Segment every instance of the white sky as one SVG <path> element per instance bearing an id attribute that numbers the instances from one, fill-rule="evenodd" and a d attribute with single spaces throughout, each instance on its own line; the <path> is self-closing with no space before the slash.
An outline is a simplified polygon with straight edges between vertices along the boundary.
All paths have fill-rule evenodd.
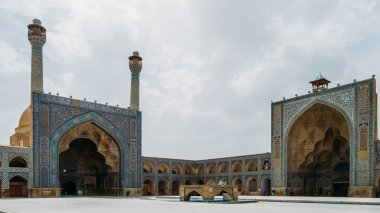
<path id="1" fill-rule="evenodd" d="M 67 0 L 63 1 L 21 0 L 0 0 L 0 94 L 2 98 L 0 106 L 0 144 L 9 144 L 9 137 L 17 126 L 19 117 L 29 103 L 30 79 L 30 45 L 27 39 L 27 25 L 31 23 L 33 18 L 39 18 L 47 29 L 47 42 L 44 48 L 44 90 L 64 96 L 97 101 L 127 107 L 129 103 L 130 72 L 128 66 L 128 56 L 137 49 L 144 59 L 140 82 L 140 107 L 143 113 L 143 155 L 176 158 L 199 159 L 270 152 L 270 101 L 307 93 L 311 87 L 308 82 L 316 77 L 319 72 L 332 81 L 332 85 L 351 83 L 353 79 L 364 80 L 375 74 L 380 77 L 380 1 L 340 1 L 326 0 L 304 1 L 274 1 L 238 0 L 234 1 L 208 0 L 165 0 L 153 1 L 143 0 L 129 1 L 123 0 L 91 1 Z"/>

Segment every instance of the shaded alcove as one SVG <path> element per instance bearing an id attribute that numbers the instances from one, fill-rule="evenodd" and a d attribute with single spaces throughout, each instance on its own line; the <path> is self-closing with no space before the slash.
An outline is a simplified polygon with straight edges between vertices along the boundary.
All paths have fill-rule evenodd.
<path id="1" fill-rule="evenodd" d="M 61 185 L 62 191 L 62 195 L 66 196 L 71 195 L 77 195 L 77 187 L 75 182 L 71 181 L 67 181 L 61 184 L 63 185 Z"/>
<path id="2" fill-rule="evenodd" d="M 317 195 L 330 196 L 348 196 L 350 151 L 349 146 L 350 136 L 348 123 L 343 115 L 337 110 L 329 106 L 318 103 L 312 106 L 303 113 L 295 120 L 290 129 L 287 139 L 287 163 L 288 191 L 289 195 L 306 196 L 313 196 Z"/>
<path id="3" fill-rule="evenodd" d="M 146 163 L 144 163 L 143 169 L 143 173 L 153 173 L 154 172 L 154 168 L 152 163 L 148 162 Z"/>
<path id="4" fill-rule="evenodd" d="M 22 158 L 18 156 L 18 157 L 13 158 L 9 163 L 9 167 L 21 167 L 26 168 L 27 166 L 27 162 Z"/>
<path id="5" fill-rule="evenodd" d="M 172 195 L 179 195 L 179 190 L 181 183 L 179 180 L 176 180 L 172 182 Z"/>
<path id="6" fill-rule="evenodd" d="M 166 180 L 160 180 L 158 183 L 158 195 L 169 195 L 169 182 Z"/>
<path id="7" fill-rule="evenodd" d="M 143 189 L 143 195 L 145 196 L 149 196 L 154 195 L 154 181 L 153 181 L 150 179 L 146 179 L 143 184 L 144 184 Z"/>
<path id="8" fill-rule="evenodd" d="M 62 152 L 59 156 L 59 161 L 60 179 L 62 190 L 62 195 L 117 195 L 120 188 L 120 183 L 119 166 L 112 167 L 106 163 L 106 157 L 98 151 L 97 145 L 89 139 L 85 138 L 76 138 L 69 145 L 69 149 Z"/>
<path id="9" fill-rule="evenodd" d="M 257 182 L 255 178 L 251 177 L 249 178 L 248 178 L 246 182 L 246 186 L 248 190 L 248 192 L 256 192 L 257 190 Z"/>
<path id="10" fill-rule="evenodd" d="M 20 176 L 15 176 L 9 180 L 9 197 L 27 197 L 28 195 L 28 190 L 27 186 L 28 186 L 28 180 Z"/>
<path id="11" fill-rule="evenodd" d="M 266 196 L 270 196 L 272 191 L 271 188 L 271 179 L 268 177 L 264 177 L 266 178 L 262 179 L 261 184 L 261 195 Z"/>

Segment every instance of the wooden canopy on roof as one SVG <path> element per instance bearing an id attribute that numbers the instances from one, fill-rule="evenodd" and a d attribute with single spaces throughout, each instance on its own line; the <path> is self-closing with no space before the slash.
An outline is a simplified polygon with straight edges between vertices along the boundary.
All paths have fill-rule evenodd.
<path id="1" fill-rule="evenodd" d="M 328 84 L 332 82 L 328 80 L 321 75 L 321 73 L 319 73 L 319 74 L 315 80 L 309 82 L 313 85 L 312 86 L 313 92 L 318 92 L 323 91 L 327 89 L 328 89 Z"/>

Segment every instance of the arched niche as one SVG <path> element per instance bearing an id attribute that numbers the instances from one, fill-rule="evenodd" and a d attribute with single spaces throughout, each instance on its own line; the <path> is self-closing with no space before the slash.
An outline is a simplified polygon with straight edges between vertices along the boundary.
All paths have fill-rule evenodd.
<path id="1" fill-rule="evenodd" d="M 158 166 L 158 170 L 157 168 L 159 174 L 169 174 L 169 168 L 167 164 L 166 163 L 162 163 Z"/>
<path id="2" fill-rule="evenodd" d="M 237 173 L 242 172 L 242 166 L 241 162 L 238 161 L 234 162 L 231 166 L 231 170 L 233 173 Z"/>
<path id="3" fill-rule="evenodd" d="M 144 162 L 143 169 L 143 173 L 154 173 L 154 167 L 152 163 L 150 162 L 146 162 L 145 164 Z"/>
<path id="4" fill-rule="evenodd" d="M 14 158 L 9 162 L 9 167 L 20 167 L 24 168 L 28 167 L 27 161 L 21 157 L 19 156 L 18 156 Z"/>
<path id="5" fill-rule="evenodd" d="M 87 139 L 93 142 L 96 146 L 98 151 L 105 159 L 107 165 L 111 168 L 113 172 L 118 172 L 120 169 L 120 151 L 117 143 L 110 134 L 101 128 L 96 124 L 92 122 L 89 122 L 78 126 L 74 128 L 69 131 L 63 136 L 59 145 L 58 151 L 59 155 L 66 151 L 70 148 L 70 144 L 74 141 L 78 139 Z"/>
<path id="6" fill-rule="evenodd" d="M 349 181 L 338 183 L 335 186 L 330 180 L 330 185 L 318 185 L 317 181 L 329 174 L 331 178 L 343 176 L 349 178 L 350 150 L 350 125 L 344 114 L 332 107 L 321 103 L 315 103 L 306 110 L 295 119 L 289 129 L 287 137 L 287 174 L 290 184 L 288 187 L 289 194 L 300 195 L 326 195 L 330 194 L 334 195 L 347 196 L 349 184 Z M 302 189 L 298 181 L 293 181 L 291 177 L 296 177 L 303 180 Z"/>

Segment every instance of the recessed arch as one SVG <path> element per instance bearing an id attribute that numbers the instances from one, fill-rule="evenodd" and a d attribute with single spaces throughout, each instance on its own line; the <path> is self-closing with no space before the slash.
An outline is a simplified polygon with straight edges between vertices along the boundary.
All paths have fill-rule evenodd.
<path id="1" fill-rule="evenodd" d="M 227 163 L 221 163 L 219 166 L 219 173 L 228 173 L 228 167 Z"/>
<path id="2" fill-rule="evenodd" d="M 235 179 L 231 181 L 231 182 L 233 186 L 237 186 L 239 192 L 242 191 L 242 180 L 239 178 L 235 178 Z"/>
<path id="3" fill-rule="evenodd" d="M 9 162 L 9 167 L 20 167 L 24 168 L 28 167 L 27 161 L 23 158 L 19 156 L 15 157 Z"/>
<path id="4" fill-rule="evenodd" d="M 271 164 L 269 159 L 265 160 L 262 162 L 262 164 L 261 169 L 265 171 L 272 169 L 271 168 Z"/>
<path id="5" fill-rule="evenodd" d="M 65 190 L 62 192 L 71 195 L 76 195 L 76 194 L 88 196 L 97 195 L 117 195 L 120 189 L 119 157 L 114 158 L 113 154 L 100 150 L 96 143 L 87 138 L 79 137 L 71 142 L 68 150 L 63 151 L 59 156 L 59 166 L 61 187 Z"/>
<path id="6" fill-rule="evenodd" d="M 182 166 L 180 166 L 180 165 L 176 163 L 172 165 L 172 174 L 183 174 L 183 171 Z"/>
<path id="7" fill-rule="evenodd" d="M 238 161 L 234 162 L 231 166 L 231 170 L 233 173 L 237 173 L 242 172 L 242 165 L 240 161 Z"/>
<path id="8" fill-rule="evenodd" d="M 150 196 L 154 195 L 154 181 L 152 179 L 148 178 L 144 180 L 143 185 L 143 195 L 146 196 Z"/>
<path id="9" fill-rule="evenodd" d="M 270 196 L 272 191 L 271 190 L 271 181 L 270 177 L 266 177 L 262 178 L 261 182 L 260 186 L 261 184 L 261 194 L 264 196 Z"/>
<path id="10" fill-rule="evenodd" d="M 223 196 L 225 194 L 229 194 L 227 195 L 232 196 L 232 194 L 231 190 L 227 190 L 221 189 L 223 190 L 216 191 L 218 192 L 214 194 L 218 196 Z"/>
<path id="11" fill-rule="evenodd" d="M 163 179 L 162 179 L 158 181 L 158 195 L 169 195 L 169 182 L 167 180 Z"/>
<path id="12" fill-rule="evenodd" d="M 11 179 L 18 176 L 26 180 L 29 180 L 29 175 L 26 173 L 9 173 L 8 179 L 10 180 Z"/>
<path id="13" fill-rule="evenodd" d="M 127 173 L 123 171 L 129 171 L 130 162 L 129 161 L 130 143 L 116 127 L 106 119 L 94 112 L 90 112 L 78 116 L 69 120 L 64 124 L 59 127 L 53 134 L 51 138 L 50 147 L 50 173 L 47 169 L 40 174 L 48 176 L 51 173 L 50 179 L 51 183 L 49 184 L 53 187 L 59 187 L 58 159 L 59 151 L 58 147 L 60 142 L 62 138 L 67 132 L 76 127 L 89 122 L 94 123 L 110 135 L 114 140 L 119 148 L 120 152 L 119 155 L 125 163 L 123 167 L 120 167 L 120 172 L 122 187 L 128 188 L 129 184 L 129 177 L 126 176 Z M 34 178 L 39 178 L 39 172 L 34 172 Z M 34 166 L 38 167 L 38 162 L 34 161 L 36 165 Z"/>
<path id="14" fill-rule="evenodd" d="M 196 168 L 196 174 L 199 175 L 204 174 L 204 169 L 203 165 L 198 165 Z"/>
<path id="15" fill-rule="evenodd" d="M 98 151 L 105 159 L 108 166 L 114 171 L 119 171 L 120 161 L 120 149 L 117 143 L 110 134 L 94 123 L 89 122 L 78 126 L 70 130 L 62 137 L 58 150 L 60 155 L 69 149 L 72 142 L 78 139 L 86 139 L 92 141 L 96 146 Z"/>
<path id="16" fill-rule="evenodd" d="M 171 186 L 172 190 L 172 195 L 179 195 L 179 190 L 181 183 L 181 181 L 179 180 L 175 180 L 173 181 L 172 182 L 172 188 Z"/>
<path id="17" fill-rule="evenodd" d="M 167 164 L 166 163 L 162 163 L 158 166 L 157 170 L 159 174 L 169 174 L 169 168 Z"/>
<path id="18" fill-rule="evenodd" d="M 290 185 L 288 187 L 289 194 L 296 195 L 326 195 L 329 193 L 328 188 L 332 188 L 332 195 L 347 196 L 349 183 L 348 182 L 331 185 L 333 184 L 330 180 L 330 185 L 325 185 L 326 181 L 318 181 L 326 179 L 327 172 L 330 179 L 339 176 L 349 176 L 351 135 L 351 129 L 350 120 L 345 117 L 344 113 L 333 107 L 322 103 L 316 102 L 300 114 L 296 116 L 296 119 L 291 122 L 287 130 L 286 146 L 287 165 L 286 170 Z M 292 181 L 292 177 L 296 177 L 304 180 L 301 188 L 298 180 Z M 296 183 L 299 185 L 291 185 Z"/>
<path id="19" fill-rule="evenodd" d="M 257 182 L 255 178 L 251 177 L 249 177 L 246 181 L 246 187 L 249 193 L 250 192 L 256 192 L 257 190 Z"/>
<path id="20" fill-rule="evenodd" d="M 154 167 L 152 163 L 150 162 L 145 162 L 143 168 L 143 173 L 154 173 Z"/>
<path id="21" fill-rule="evenodd" d="M 201 196 L 202 193 L 197 190 L 193 190 L 189 192 L 184 196 L 184 200 L 187 201 L 189 201 L 190 200 L 192 196 Z"/>
<path id="22" fill-rule="evenodd" d="M 249 161 L 246 163 L 246 171 L 249 172 L 257 171 L 257 162 L 255 161 L 251 161 L 253 160 Z"/>
<path id="23" fill-rule="evenodd" d="M 26 178 L 17 175 L 9 179 L 9 196 L 12 197 L 27 197 L 28 195 L 28 181 Z"/>
<path id="24" fill-rule="evenodd" d="M 207 167 L 207 173 L 210 174 L 215 174 L 216 172 L 216 168 L 215 164 L 209 164 Z"/>
<path id="25" fill-rule="evenodd" d="M 349 125 L 349 129 L 351 134 L 352 132 L 352 121 L 350 117 L 344 109 L 333 103 L 319 99 L 314 99 L 300 109 L 295 115 L 291 117 L 291 119 L 288 123 L 285 134 L 285 140 L 286 140 L 290 130 L 296 120 L 301 116 L 308 110 L 315 105 L 318 104 L 324 105 L 332 108 L 336 110 L 342 114 L 346 120 Z"/>
<path id="26" fill-rule="evenodd" d="M 195 174 L 195 169 L 193 165 L 189 164 L 187 165 L 186 166 L 185 174 L 191 175 Z"/>

